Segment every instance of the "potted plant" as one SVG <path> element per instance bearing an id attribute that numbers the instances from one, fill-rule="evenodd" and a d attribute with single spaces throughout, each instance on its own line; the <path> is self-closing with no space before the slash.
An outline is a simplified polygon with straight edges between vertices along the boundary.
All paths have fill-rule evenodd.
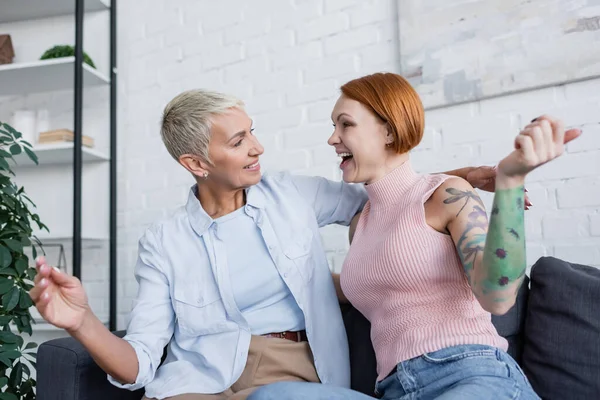
<path id="1" fill-rule="evenodd" d="M 59 58 L 75 56 L 75 50 L 74 46 L 68 45 L 57 45 L 45 51 L 39 60 L 43 60 Z M 84 62 L 93 68 L 96 68 L 93 61 L 86 52 L 83 52 L 83 58 Z"/>
<path id="2" fill-rule="evenodd" d="M 18 187 L 12 178 L 14 174 L 8 161 L 14 162 L 13 156 L 24 153 L 37 165 L 37 158 L 30 144 L 23 139 L 21 134 L 6 123 L 0 122 L 0 400 L 35 399 L 35 382 L 30 371 L 35 367 L 35 343 L 25 344 L 22 334 L 27 332 L 31 337 L 33 320 L 29 310 L 34 305 L 28 293 L 32 287 L 36 271 L 31 265 L 25 249 L 30 247 L 34 258 L 36 257 L 36 250 L 32 241 L 40 242 L 33 236 L 32 224 L 35 223 L 39 229 L 48 229 L 32 211 L 35 205 L 26 195 L 23 187 Z"/>

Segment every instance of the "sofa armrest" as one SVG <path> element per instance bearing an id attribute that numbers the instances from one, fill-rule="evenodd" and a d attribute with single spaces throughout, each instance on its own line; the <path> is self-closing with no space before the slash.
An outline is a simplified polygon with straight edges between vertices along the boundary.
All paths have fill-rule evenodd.
<path id="1" fill-rule="evenodd" d="M 99 368 L 87 351 L 79 342 L 72 338 L 62 338 L 49 341 L 40 345 L 37 355 L 37 400 L 44 400 L 140 400 L 144 393 L 143 389 L 133 392 L 115 387 L 107 379 L 106 373 Z M 114 334 L 122 338 L 126 332 L 120 331 Z"/>

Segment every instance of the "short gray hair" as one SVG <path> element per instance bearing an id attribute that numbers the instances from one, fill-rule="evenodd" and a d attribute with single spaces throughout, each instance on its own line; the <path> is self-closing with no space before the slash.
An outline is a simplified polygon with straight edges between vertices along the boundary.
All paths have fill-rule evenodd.
<path id="1" fill-rule="evenodd" d="M 225 113 L 229 108 L 236 107 L 243 108 L 244 104 L 241 100 L 231 95 L 200 89 L 196 89 L 183 92 L 170 101 L 165 108 L 163 113 L 161 131 L 161 137 L 168 151 L 174 159 L 178 160 L 183 154 L 192 154 L 202 157 L 206 162 L 210 162 L 208 152 L 211 124 L 210 118 L 215 115 Z"/>

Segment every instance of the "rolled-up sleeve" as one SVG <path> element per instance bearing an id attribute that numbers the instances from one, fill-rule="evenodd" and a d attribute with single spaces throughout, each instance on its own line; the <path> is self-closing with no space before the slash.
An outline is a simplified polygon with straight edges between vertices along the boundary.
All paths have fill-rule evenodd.
<path id="1" fill-rule="evenodd" d="M 126 335 L 124 339 L 129 342 L 136 352 L 138 360 L 138 374 L 136 380 L 133 384 L 121 384 L 109 375 L 108 379 L 115 386 L 133 391 L 142 388 L 152 381 L 160 363 L 164 348 L 172 337 L 174 329 L 175 316 L 170 297 L 169 282 L 162 269 L 164 262 L 160 252 L 160 246 L 154 233 L 149 229 L 139 241 L 139 252 L 135 270 L 135 277 L 138 283 L 138 292 L 132 308 Z"/>
<path id="2" fill-rule="evenodd" d="M 292 176 L 292 180 L 302 197 L 306 199 L 312 206 L 314 210 L 320 227 L 332 224 L 338 224 L 348 226 L 353 218 L 364 206 L 368 198 L 366 191 L 362 184 L 348 184 L 344 182 L 336 182 L 320 177 L 298 176 Z"/>

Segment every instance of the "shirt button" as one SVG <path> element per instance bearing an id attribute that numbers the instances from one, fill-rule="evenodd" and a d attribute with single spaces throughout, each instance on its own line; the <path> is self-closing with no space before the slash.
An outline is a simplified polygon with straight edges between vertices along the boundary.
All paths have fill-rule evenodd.
<path id="1" fill-rule="evenodd" d="M 288 277 L 288 273 L 286 273 L 288 272 L 284 273 L 283 277 L 284 275 L 284 278 L 286 278 Z"/>

